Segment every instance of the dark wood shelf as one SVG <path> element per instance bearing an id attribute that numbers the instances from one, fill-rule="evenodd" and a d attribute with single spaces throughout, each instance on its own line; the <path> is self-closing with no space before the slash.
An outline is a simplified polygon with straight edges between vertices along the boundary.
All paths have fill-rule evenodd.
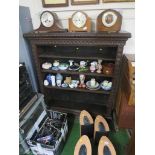
<path id="1" fill-rule="evenodd" d="M 67 113 L 72 113 L 79 117 L 79 113 L 80 115 L 81 110 L 86 109 L 86 107 L 85 109 L 82 104 L 81 107 L 79 104 L 77 109 L 77 107 L 75 104 L 74 108 L 70 106 L 68 106 L 68 108 L 63 106 L 63 104 L 61 103 L 57 103 L 59 104 L 51 104 L 50 109 L 58 111 L 66 112 Z M 93 111 L 91 113 L 91 115 L 95 117 L 95 116 L 100 114 L 109 119 L 111 119 L 111 116 L 106 114 L 106 107 L 104 108 L 100 108 L 94 105 L 95 106 L 91 106 L 92 109 L 93 107 Z M 90 110 L 89 110 L 90 108 L 87 109 L 88 111 L 92 111 Z"/>
<path id="2" fill-rule="evenodd" d="M 100 73 L 96 73 L 88 71 L 86 72 L 71 71 L 69 70 L 62 70 L 54 71 L 56 70 L 51 70 L 47 69 L 49 70 L 42 69 L 41 72 L 46 73 L 53 73 L 58 74 L 56 73 L 66 74 L 77 75 L 82 74 L 90 76 L 92 76 L 97 77 L 95 76 L 104 77 L 113 77 L 113 75 L 107 75 Z"/>
<path id="3" fill-rule="evenodd" d="M 84 57 L 80 56 L 82 57 L 76 56 L 65 56 L 61 55 L 60 57 L 60 55 L 46 54 L 40 54 L 39 57 L 42 58 L 47 58 L 62 59 L 73 59 L 88 60 L 96 60 L 100 59 L 104 61 L 115 61 L 115 58 L 109 58 L 103 57 L 105 58 L 101 57 L 93 57 L 95 56 L 91 57 Z"/>
<path id="4" fill-rule="evenodd" d="M 110 91 L 105 91 L 101 89 L 97 90 L 92 90 L 77 88 L 66 88 L 54 86 L 43 86 L 46 88 L 53 89 L 66 90 L 72 91 L 83 92 L 94 93 L 101 94 L 105 94 L 109 95 L 110 93 Z"/>
<path id="5" fill-rule="evenodd" d="M 33 33 L 24 34 L 24 37 L 28 39 L 31 45 L 33 54 L 33 60 L 35 64 L 39 84 L 38 91 L 45 95 L 45 103 L 50 106 L 54 108 L 58 108 L 59 111 L 63 111 L 78 114 L 82 110 L 86 110 L 94 114 L 95 117 L 98 114 L 108 117 L 112 117 L 112 113 L 115 108 L 116 100 L 117 95 L 120 82 L 120 78 L 122 58 L 123 49 L 126 42 L 131 36 L 131 34 L 126 32 L 124 33 L 121 32 L 117 33 L 85 32 L 73 33 L 68 32 L 58 33 L 35 33 L 31 32 Z M 87 76 L 93 76 L 98 81 L 102 81 L 107 78 L 112 78 L 113 83 L 112 84 L 113 86 L 111 91 L 105 91 L 101 89 L 97 90 L 92 90 L 76 88 L 64 88 L 60 87 L 44 86 L 43 81 L 46 73 L 53 73 L 55 74 L 60 73 L 75 77 L 75 75 L 83 74 Z M 40 66 L 44 61 L 61 60 L 65 62 L 67 60 L 74 60 L 78 62 L 82 60 L 86 60 L 95 61 L 100 59 L 104 62 L 108 63 L 114 63 L 115 65 L 114 71 L 115 75 L 107 75 L 95 73 L 88 72 L 68 71 L 63 71 L 43 70 Z M 88 80 L 92 77 L 87 77 Z"/>

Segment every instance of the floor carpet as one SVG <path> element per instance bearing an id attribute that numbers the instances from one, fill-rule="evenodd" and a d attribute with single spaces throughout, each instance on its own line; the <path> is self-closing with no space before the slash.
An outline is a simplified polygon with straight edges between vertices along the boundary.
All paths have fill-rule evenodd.
<path id="1" fill-rule="evenodd" d="M 71 121 L 68 122 L 69 128 L 71 129 L 69 133 L 68 132 L 68 137 L 62 152 L 61 155 L 73 155 L 74 153 L 74 148 L 80 136 L 80 128 L 79 123 L 77 119 L 76 120 L 75 118 L 71 124 Z M 129 141 L 129 137 L 126 131 L 127 130 L 120 129 L 122 130 L 120 130 L 116 132 L 114 131 L 110 133 L 109 138 L 112 142 L 116 150 L 117 154 L 118 155 L 125 155 L 125 151 L 128 143 Z M 97 146 L 93 147 L 95 150 L 95 152 L 97 152 Z M 97 153 L 93 153 L 95 154 L 93 155 L 97 155 Z M 68 119 L 70 120 L 72 119 Z"/>

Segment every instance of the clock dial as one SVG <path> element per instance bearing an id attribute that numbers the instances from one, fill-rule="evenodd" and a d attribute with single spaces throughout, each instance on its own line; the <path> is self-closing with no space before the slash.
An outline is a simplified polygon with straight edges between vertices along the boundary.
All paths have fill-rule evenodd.
<path id="1" fill-rule="evenodd" d="M 81 12 L 77 12 L 73 15 L 72 20 L 73 23 L 76 27 L 81 28 L 86 24 L 86 22 L 87 18 L 85 14 Z"/>
<path id="2" fill-rule="evenodd" d="M 41 22 L 43 25 L 43 26 L 47 27 L 51 27 L 54 23 L 54 19 L 52 14 L 50 12 L 46 11 L 42 13 L 41 18 Z"/>
<path id="3" fill-rule="evenodd" d="M 113 12 L 109 11 L 105 13 L 104 13 L 102 17 L 102 23 L 107 27 L 111 27 L 115 24 L 117 20 L 117 15 Z"/>

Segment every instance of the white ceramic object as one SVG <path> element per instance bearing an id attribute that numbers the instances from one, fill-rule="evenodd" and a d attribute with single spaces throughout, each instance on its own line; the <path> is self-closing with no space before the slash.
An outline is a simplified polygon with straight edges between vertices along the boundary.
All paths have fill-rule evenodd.
<path id="1" fill-rule="evenodd" d="M 52 64 L 48 62 L 46 62 L 42 64 L 42 68 L 44 69 L 48 69 L 52 67 Z"/>
<path id="2" fill-rule="evenodd" d="M 95 79 L 93 77 L 90 81 L 90 85 L 91 87 L 95 87 L 96 83 Z"/>
<path id="3" fill-rule="evenodd" d="M 58 87 L 62 86 L 61 85 L 61 80 L 58 79 L 56 82 Z"/>
<path id="4" fill-rule="evenodd" d="M 84 68 L 87 64 L 88 63 L 84 61 L 80 61 L 80 68 Z"/>
<path id="5" fill-rule="evenodd" d="M 51 77 L 52 86 L 56 86 L 55 76 L 53 74 Z"/>
<path id="6" fill-rule="evenodd" d="M 48 86 L 49 84 L 48 80 L 44 80 L 44 86 Z"/>
<path id="7" fill-rule="evenodd" d="M 106 80 L 104 80 L 101 84 L 102 89 L 107 90 L 111 90 L 112 86 L 112 82 L 110 82 Z"/>
<path id="8" fill-rule="evenodd" d="M 53 63 L 53 64 L 54 67 L 58 67 L 60 63 L 59 64 L 59 60 L 55 60 Z"/>
<path id="9" fill-rule="evenodd" d="M 94 87 L 92 87 L 90 83 L 92 81 L 87 81 L 86 84 L 86 88 L 90 90 L 96 90 L 100 89 L 100 86 L 98 82 L 96 82 Z"/>

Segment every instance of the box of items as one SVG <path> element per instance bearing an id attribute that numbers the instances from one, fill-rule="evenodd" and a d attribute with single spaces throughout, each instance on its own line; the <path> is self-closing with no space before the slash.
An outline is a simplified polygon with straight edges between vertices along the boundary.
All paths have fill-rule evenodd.
<path id="1" fill-rule="evenodd" d="M 31 150 L 34 155 L 55 155 L 59 154 L 60 151 L 64 144 L 68 130 L 67 118 L 67 114 L 55 111 L 48 110 L 44 110 L 39 117 L 31 129 L 26 139 L 29 146 L 30 146 Z"/>

